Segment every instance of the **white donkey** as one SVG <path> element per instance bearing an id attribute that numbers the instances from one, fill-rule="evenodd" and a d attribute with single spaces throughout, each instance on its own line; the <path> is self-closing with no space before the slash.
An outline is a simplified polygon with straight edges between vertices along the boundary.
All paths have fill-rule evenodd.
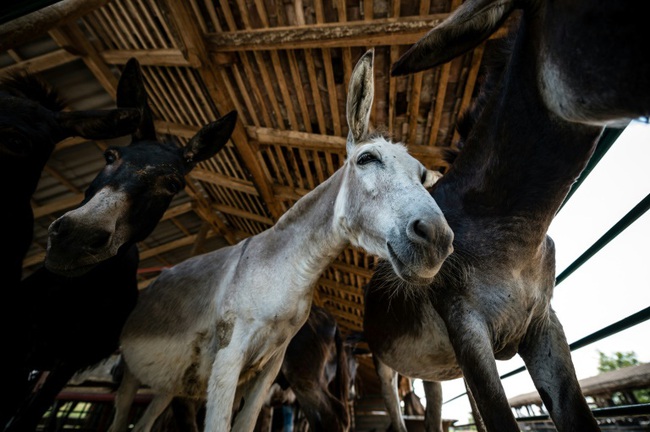
<path id="1" fill-rule="evenodd" d="M 192 258 L 165 271 L 141 296 L 123 331 L 121 342 L 127 371 L 116 396 L 116 413 L 110 432 L 126 431 L 126 417 L 135 392 L 141 383 L 150 386 L 156 395 L 136 427 L 136 431 L 147 431 L 174 396 L 207 399 L 205 431 L 229 431 L 233 414 L 243 404 L 232 425 L 235 431 L 251 431 L 270 388 L 281 366 L 287 345 L 308 317 L 315 285 L 322 272 L 350 244 L 390 262 L 397 275 L 404 280 L 421 284 L 431 281 L 452 249 L 453 234 L 438 206 L 427 190 L 439 177 L 409 155 L 405 147 L 368 133 L 369 115 L 374 95 L 373 72 L 374 50 L 362 55 L 351 76 L 347 106 L 348 125 L 347 162 L 327 180 L 301 199 L 270 229 L 235 245 Z"/>

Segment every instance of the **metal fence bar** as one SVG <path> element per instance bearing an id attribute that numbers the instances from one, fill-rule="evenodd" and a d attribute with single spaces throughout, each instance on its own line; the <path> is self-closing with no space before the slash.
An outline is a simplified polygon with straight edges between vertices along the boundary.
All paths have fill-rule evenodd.
<path id="1" fill-rule="evenodd" d="M 649 194 L 641 201 L 571 264 L 556 278 L 556 286 L 562 282 L 624 230 L 650 209 L 650 194 Z M 570 347 L 572 351 L 616 333 L 646 320 L 650 318 L 650 314 L 649 307 L 620 321 L 595 332 L 571 344 Z M 501 376 L 502 379 L 515 375 L 527 369 L 523 366 Z M 447 403 L 466 395 L 466 392 L 444 402 Z"/>
<path id="2" fill-rule="evenodd" d="M 570 350 L 573 351 L 627 329 L 650 319 L 650 305 L 644 309 L 599 330 L 589 335 L 574 342 L 569 345 Z M 504 379 L 517 374 L 526 370 L 526 366 L 522 366 L 500 376 L 500 379 Z M 468 394 L 465 392 L 454 397 L 442 403 L 445 404 Z"/>
<path id="3" fill-rule="evenodd" d="M 646 404 L 625 405 L 609 407 L 597 408 L 592 410 L 594 417 L 599 418 L 618 417 L 639 416 L 650 415 L 650 404 L 646 403 Z M 550 416 L 546 414 L 541 415 L 515 418 L 519 422 L 529 422 L 550 420 Z"/>
<path id="4" fill-rule="evenodd" d="M 564 280 L 606 245 L 640 217 L 650 209 L 650 193 L 613 226 L 579 257 L 564 270 L 556 279 L 556 286 Z"/>
<path id="5" fill-rule="evenodd" d="M 605 128 L 598 142 L 595 150 L 587 165 L 582 172 L 577 180 L 572 186 L 563 203 L 558 211 L 567 203 L 570 198 L 580 186 L 610 148 L 623 132 L 624 128 Z"/>

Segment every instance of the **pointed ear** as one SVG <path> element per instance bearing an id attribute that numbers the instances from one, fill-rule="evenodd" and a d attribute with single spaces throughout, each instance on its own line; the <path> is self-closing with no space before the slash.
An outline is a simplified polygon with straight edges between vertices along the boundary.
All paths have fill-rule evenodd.
<path id="1" fill-rule="evenodd" d="M 427 171 L 427 172 L 425 180 L 423 184 L 424 187 L 428 189 L 429 188 L 433 186 L 443 175 L 443 174 L 438 171 L 428 170 Z"/>
<path id="2" fill-rule="evenodd" d="M 136 109 L 126 108 L 112 110 L 94 111 L 60 112 L 56 114 L 58 120 L 63 129 L 66 136 L 80 136 L 90 139 L 109 139 L 127 135 L 134 132 L 140 123 L 141 115 L 140 111 Z"/>
<path id="3" fill-rule="evenodd" d="M 229 140 L 237 121 L 237 111 L 232 111 L 215 121 L 205 126 L 192 138 L 184 149 L 183 156 L 186 162 L 186 172 L 189 172 L 199 162 L 208 159 L 213 156 L 223 148 Z"/>
<path id="4" fill-rule="evenodd" d="M 515 0 L 465 0 L 447 19 L 430 31 L 410 48 L 392 67 L 391 75 L 395 76 L 418 72 L 445 63 L 477 46 L 486 39 L 500 27 L 515 7 Z"/>
<path id="5" fill-rule="evenodd" d="M 119 80 L 117 90 L 117 106 L 121 108 L 137 108 L 142 112 L 141 120 L 136 131 L 132 134 L 133 142 L 144 140 L 157 140 L 152 113 L 148 104 L 148 99 L 141 70 L 139 63 L 134 57 L 128 60 Z"/>
<path id="6" fill-rule="evenodd" d="M 347 152 L 350 153 L 356 144 L 368 133 L 370 113 L 374 96 L 374 78 L 373 73 L 374 49 L 369 49 L 358 61 L 351 75 L 349 85 L 346 109 L 346 113 L 349 130 L 347 142 Z"/>

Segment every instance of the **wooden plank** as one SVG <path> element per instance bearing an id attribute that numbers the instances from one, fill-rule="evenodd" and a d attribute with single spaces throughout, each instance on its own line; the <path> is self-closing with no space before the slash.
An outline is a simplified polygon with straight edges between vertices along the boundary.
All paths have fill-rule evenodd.
<path id="1" fill-rule="evenodd" d="M 83 192 L 72 183 L 64 176 L 57 170 L 46 164 L 42 170 L 47 173 L 58 181 L 62 184 L 71 192 L 78 194 Z"/>
<path id="2" fill-rule="evenodd" d="M 27 42 L 43 35 L 55 27 L 71 22 L 96 9 L 108 3 L 108 0 L 62 0 L 38 10 L 0 25 L 0 52 Z"/>
<path id="3" fill-rule="evenodd" d="M 0 76 L 6 76 L 10 74 L 23 72 L 30 73 L 37 73 L 57 67 L 71 62 L 79 58 L 79 56 L 68 52 L 62 49 L 61 49 L 33 58 L 21 61 L 18 63 L 0 69 Z"/>
<path id="4" fill-rule="evenodd" d="M 243 65 L 245 74 L 244 76 L 247 77 L 248 84 L 253 91 L 256 100 L 255 107 L 255 111 L 261 111 L 265 125 L 271 128 L 273 124 L 267 109 L 263 95 L 260 89 L 258 80 L 253 78 L 257 75 L 253 71 L 252 66 L 249 60 L 247 52 L 241 52 L 238 57 Z M 241 90 L 245 91 L 244 86 Z"/>
<path id="5" fill-rule="evenodd" d="M 65 48 L 69 46 L 71 50 L 79 52 L 85 64 L 112 98 L 115 99 L 118 80 L 108 67 L 92 44 L 87 39 L 76 24 L 71 24 L 58 27 L 49 33 L 59 45 Z"/>
<path id="6" fill-rule="evenodd" d="M 254 54 L 258 69 L 261 75 L 262 81 L 266 90 L 266 94 L 271 104 L 271 109 L 275 116 L 278 129 L 285 129 L 284 119 L 277 100 L 270 75 L 267 69 L 262 53 L 256 51 Z"/>
<path id="7" fill-rule="evenodd" d="M 129 59 L 133 57 L 138 59 L 139 63 L 144 66 L 180 66 L 187 67 L 194 66 L 185 56 L 183 52 L 178 49 L 172 48 L 170 49 L 151 49 L 137 50 L 133 49 L 115 50 L 105 50 L 100 53 L 103 60 L 108 64 L 125 65 Z"/>
<path id="8" fill-rule="evenodd" d="M 459 110 L 458 112 L 462 113 L 469 107 L 476 82 L 485 47 L 485 42 L 475 48 L 472 57 L 470 70 L 466 82 Z M 455 129 L 453 141 L 458 141 L 460 137 L 458 131 Z"/>
<path id="9" fill-rule="evenodd" d="M 275 73 L 275 77 L 283 99 L 286 113 L 290 124 L 290 129 L 298 128 L 298 124 L 293 105 L 292 99 L 289 93 L 287 84 L 285 79 L 284 70 L 282 66 L 278 51 L 271 51 L 270 53 L 272 65 Z"/>
<path id="10" fill-rule="evenodd" d="M 361 312 L 363 311 L 364 307 L 362 303 L 357 303 L 353 301 L 342 298 L 338 296 L 318 290 L 321 297 L 325 302 L 329 302 L 343 308 L 348 309 L 352 309 Z M 326 285 L 321 282 L 327 279 L 321 279 L 319 282 L 320 285 Z M 336 289 L 337 292 L 344 292 L 340 290 Z M 358 297 L 361 295 L 357 294 L 355 295 Z M 337 285 L 342 285 L 341 283 Z M 346 292 L 350 291 L 345 291 Z"/>
<path id="11" fill-rule="evenodd" d="M 195 256 L 200 254 L 204 252 L 204 244 L 211 227 L 209 223 L 204 222 L 201 226 L 198 233 L 197 232 L 197 237 L 195 242 L 190 253 L 190 256 Z"/>
<path id="12" fill-rule="evenodd" d="M 329 103 L 334 134 L 341 135 L 342 131 L 339 110 L 339 106 L 335 82 L 333 72 L 332 59 L 330 49 L 322 49 L 322 53 L 327 85 L 329 99 Z M 326 133 L 326 131 L 322 131 L 321 133 Z"/>
<path id="13" fill-rule="evenodd" d="M 225 187 L 241 192 L 257 196 L 259 196 L 259 194 L 252 182 L 250 182 L 226 176 L 221 174 L 197 167 L 189 175 L 191 178 L 220 186 Z"/>
<path id="14" fill-rule="evenodd" d="M 186 203 L 181 204 L 168 209 L 163 215 L 160 221 L 163 221 L 180 216 L 181 215 L 189 212 L 193 210 L 194 205 L 191 201 Z"/>
<path id="15" fill-rule="evenodd" d="M 336 136 L 317 134 L 313 134 L 297 131 L 282 131 L 266 128 L 258 128 L 250 126 L 246 128 L 249 138 L 256 141 L 261 145 L 280 145 L 300 147 L 306 149 L 317 150 L 345 154 L 346 139 L 340 136 Z M 408 145 L 409 153 L 415 157 L 438 158 L 442 156 L 444 149 L 434 146 L 412 145 Z"/>
<path id="16" fill-rule="evenodd" d="M 451 68 L 451 62 L 447 62 L 441 66 L 439 77 L 438 85 L 434 107 L 433 120 L 433 124 L 431 128 L 429 139 L 427 144 L 431 146 L 435 144 L 440 127 L 446 94 Z"/>
<path id="17" fill-rule="evenodd" d="M 219 33 L 211 33 L 206 36 L 210 51 L 271 50 L 279 50 L 309 48 L 357 47 L 387 45 L 405 45 L 414 43 L 430 30 L 442 22 L 449 14 L 433 14 L 435 15 L 379 19 L 371 21 L 357 21 L 338 23 L 326 23 L 295 27 L 281 27 Z"/>
<path id="18" fill-rule="evenodd" d="M 140 260 L 142 261 L 160 254 L 171 251 L 178 248 L 191 245 L 196 241 L 197 234 L 181 238 L 146 250 L 140 251 Z"/>
<path id="19" fill-rule="evenodd" d="M 63 140 L 56 144 L 54 152 L 60 151 L 60 150 L 78 145 L 89 141 L 88 139 L 81 137 L 76 136 L 78 137 L 70 137 Z"/>
<path id="20" fill-rule="evenodd" d="M 395 104 L 397 92 L 397 81 L 398 77 L 389 76 L 389 89 L 388 112 L 388 127 L 390 132 L 394 133 L 395 127 L 394 120 L 395 122 Z M 389 50 L 390 50 L 390 64 L 393 65 L 398 58 L 398 47 L 392 45 Z"/>
<path id="21" fill-rule="evenodd" d="M 409 106 L 409 131 L 408 136 L 405 140 L 406 144 L 410 145 L 416 143 L 417 126 L 419 114 L 420 97 L 422 86 L 423 72 L 412 74 L 411 80 L 412 84 Z"/>
<path id="22" fill-rule="evenodd" d="M 76 206 L 83 201 L 84 195 L 83 193 L 78 193 L 73 195 L 65 197 L 41 206 L 33 207 L 34 218 L 37 219 L 50 214 L 69 209 Z"/>
<path id="23" fill-rule="evenodd" d="M 230 215 L 252 220 L 271 226 L 274 225 L 274 221 L 272 219 L 256 214 L 236 208 L 221 204 L 213 204 L 212 207 L 216 210 Z"/>
<path id="24" fill-rule="evenodd" d="M 345 152 L 346 140 L 344 137 L 319 134 L 314 134 L 292 130 L 282 131 L 276 129 L 264 128 L 258 128 L 251 126 L 247 126 L 246 131 L 250 139 L 257 141 L 259 144 L 268 145 L 275 144 L 291 146 L 298 146 L 306 148 L 339 152 Z"/>
<path id="25" fill-rule="evenodd" d="M 318 80 L 314 62 L 312 54 L 312 50 L 309 49 L 304 52 L 312 95 L 318 123 L 319 133 L 326 133 L 326 126 L 322 103 L 320 92 L 318 85 Z"/>
<path id="26" fill-rule="evenodd" d="M 293 84 L 297 95 L 302 117 L 304 128 L 307 132 L 312 132 L 310 115 L 306 100 L 305 93 L 300 72 L 296 58 L 296 53 L 290 49 L 287 53 Z"/>
<path id="27" fill-rule="evenodd" d="M 277 185 L 274 188 L 276 199 L 287 201 L 297 201 L 305 195 L 311 191 L 309 189 L 295 188 L 289 186 Z"/>

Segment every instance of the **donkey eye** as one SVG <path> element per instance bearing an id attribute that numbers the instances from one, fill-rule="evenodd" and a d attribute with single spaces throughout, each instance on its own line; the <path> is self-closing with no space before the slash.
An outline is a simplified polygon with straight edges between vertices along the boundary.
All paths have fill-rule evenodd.
<path id="1" fill-rule="evenodd" d="M 104 154 L 105 159 L 107 164 L 109 165 L 113 163 L 117 160 L 119 156 L 115 150 L 108 149 Z"/>
<path id="2" fill-rule="evenodd" d="M 175 179 L 167 179 L 165 182 L 165 186 L 168 191 L 173 194 L 174 194 L 178 193 L 181 189 L 182 188 L 182 184 L 178 181 Z"/>
<path id="3" fill-rule="evenodd" d="M 423 171 L 421 175 L 421 179 L 420 179 L 422 184 L 424 185 L 427 179 L 427 171 L 425 171 L 427 170 Z"/>
<path id="4" fill-rule="evenodd" d="M 373 162 L 378 162 L 379 160 L 376 156 L 369 152 L 365 152 L 367 153 L 363 153 L 358 157 L 357 162 L 358 165 L 364 165 Z"/>

